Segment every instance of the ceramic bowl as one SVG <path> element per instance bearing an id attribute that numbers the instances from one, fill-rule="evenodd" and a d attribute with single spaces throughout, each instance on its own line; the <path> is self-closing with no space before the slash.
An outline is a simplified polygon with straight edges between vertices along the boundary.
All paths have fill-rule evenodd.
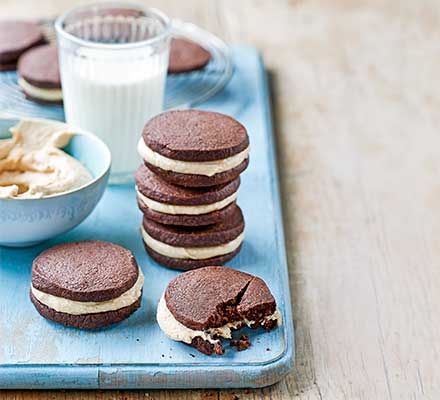
<path id="1" fill-rule="evenodd" d="M 82 222 L 95 208 L 103 194 L 108 182 L 111 163 L 111 154 L 105 143 L 91 133 L 79 131 L 72 137 L 70 143 L 63 149 L 69 154 L 84 164 L 92 174 L 93 180 L 88 184 L 72 191 L 41 199 L 0 199 L 0 246 L 19 247 L 31 246 L 54 237 L 70 230 Z M 16 124 L 19 120 L 7 119 L 0 119 L 0 138 L 8 137 L 8 129 Z"/>

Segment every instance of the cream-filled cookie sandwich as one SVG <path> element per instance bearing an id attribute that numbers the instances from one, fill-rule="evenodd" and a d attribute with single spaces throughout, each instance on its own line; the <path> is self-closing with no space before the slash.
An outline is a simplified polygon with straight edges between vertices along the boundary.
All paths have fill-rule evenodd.
<path id="1" fill-rule="evenodd" d="M 116 244 L 100 241 L 84 241 L 63 244 L 47 249 L 33 261 L 30 295 L 31 300 L 38 311 L 43 317 L 66 326 L 85 329 L 99 328 L 119 322 L 127 318 L 140 307 L 144 277 L 132 253 L 128 250 Z"/>
<path id="2" fill-rule="evenodd" d="M 0 71 L 16 70 L 17 61 L 21 54 L 33 47 L 44 43 L 45 41 L 42 27 L 35 22 L 20 20 L 0 20 Z"/>
<path id="3" fill-rule="evenodd" d="M 240 183 L 240 177 L 225 184 L 204 188 L 189 188 L 175 185 L 168 182 L 150 170 L 145 166 L 141 166 L 137 171 L 135 177 L 138 206 L 147 218 L 159 223 L 167 225 L 190 226 L 203 226 L 218 223 L 228 218 L 233 214 L 238 190 Z"/>
<path id="4" fill-rule="evenodd" d="M 207 187 L 226 183 L 235 179 L 247 168 L 249 161 L 249 140 L 246 129 L 237 121 L 230 117 L 219 113 L 196 110 L 179 110 L 165 112 L 153 118 L 145 125 L 142 136 L 138 144 L 138 151 L 147 167 L 167 181 L 179 185 L 187 187 Z"/>
<path id="5" fill-rule="evenodd" d="M 240 251 L 244 238 L 244 221 L 240 208 L 234 204 L 232 214 L 224 220 L 218 223 L 202 227 L 187 227 L 164 225 L 144 217 L 141 232 L 145 247 L 150 256 L 159 263 L 173 269 L 186 270 L 212 265 L 221 265 L 232 258 Z"/>
<path id="6" fill-rule="evenodd" d="M 32 48 L 22 55 L 18 62 L 18 83 L 28 99 L 41 103 L 46 104 L 61 104 L 63 100 L 59 68 L 57 47 L 50 45 L 44 45 Z"/>
<path id="7" fill-rule="evenodd" d="M 232 339 L 232 332 L 247 326 L 253 329 L 262 327 L 269 331 L 282 323 L 281 313 L 277 309 L 276 302 L 268 287 L 264 281 L 258 277 L 228 268 L 216 266 L 211 266 L 187 272 L 176 277 L 170 282 L 158 304 L 157 313 L 157 321 L 162 331 L 171 339 L 185 343 L 208 355 L 216 354 L 221 356 L 224 352 L 220 338 Z M 241 345 L 240 351 L 249 345 L 247 341 Z"/>

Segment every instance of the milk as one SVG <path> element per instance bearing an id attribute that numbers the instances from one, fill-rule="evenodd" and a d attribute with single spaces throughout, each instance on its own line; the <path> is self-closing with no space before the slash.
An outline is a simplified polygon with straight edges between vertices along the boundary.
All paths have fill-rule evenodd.
<path id="1" fill-rule="evenodd" d="M 61 68 L 65 114 L 67 123 L 92 132 L 101 137 L 110 148 L 112 155 L 112 181 L 126 180 L 127 176 L 132 176 L 133 172 L 141 162 L 136 150 L 137 143 L 142 133 L 143 128 L 148 119 L 162 111 L 164 96 L 168 51 L 160 54 L 140 54 L 138 49 L 126 51 L 116 58 L 114 52 L 106 52 L 102 50 L 86 49 L 79 48 L 75 54 L 66 53 L 61 55 L 60 61 L 63 67 Z"/>

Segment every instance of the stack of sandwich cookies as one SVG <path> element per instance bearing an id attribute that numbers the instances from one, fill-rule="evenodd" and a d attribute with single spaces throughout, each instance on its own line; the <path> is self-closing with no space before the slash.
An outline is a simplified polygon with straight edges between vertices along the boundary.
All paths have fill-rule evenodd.
<path id="1" fill-rule="evenodd" d="M 18 72 L 19 76 L 18 83 L 28 99 L 41 103 L 46 104 L 61 104 L 63 99 L 62 93 L 58 59 L 58 52 L 56 47 L 52 45 L 44 45 L 33 48 L 22 55 L 18 62 Z"/>
<path id="2" fill-rule="evenodd" d="M 253 329 L 261 327 L 269 331 L 282 323 L 281 314 L 277 309 L 276 302 L 268 287 L 263 280 L 255 276 L 228 268 L 215 266 L 202 268 L 182 274 L 173 279 L 169 284 L 160 300 L 157 311 L 157 321 L 162 331 L 171 339 L 183 342 L 196 348 L 203 353 L 210 355 L 215 354 L 222 355 L 224 351 L 220 338 L 232 339 L 232 332 L 247 326 Z M 247 340 L 241 346 L 250 344 Z"/>
<path id="3" fill-rule="evenodd" d="M 33 22 L 26 21 L 4 20 L 0 22 L 0 71 L 4 71 L 15 70 L 18 58 L 27 50 L 33 47 L 44 43 L 45 41 L 43 31 L 39 25 Z"/>
<path id="4" fill-rule="evenodd" d="M 127 318 L 140 307 L 144 277 L 134 257 L 130 251 L 120 246 L 111 243 L 99 241 L 84 241 L 58 245 L 45 251 L 34 260 L 32 270 L 32 280 L 30 292 L 30 297 L 37 310 L 43 317 L 66 326 L 85 329 L 99 328 L 119 322 Z"/>
<path id="5" fill-rule="evenodd" d="M 239 175 L 247 167 L 249 160 L 249 139 L 245 128 L 232 118 L 218 113 L 194 110 L 164 112 L 146 123 L 138 149 L 146 164 L 139 168 L 135 176 L 138 205 L 144 215 L 141 231 L 146 250 L 159 263 L 174 269 L 185 270 L 211 265 L 220 265 L 231 259 L 240 251 L 244 236 L 244 222 L 242 213 L 236 202 L 240 179 Z"/>

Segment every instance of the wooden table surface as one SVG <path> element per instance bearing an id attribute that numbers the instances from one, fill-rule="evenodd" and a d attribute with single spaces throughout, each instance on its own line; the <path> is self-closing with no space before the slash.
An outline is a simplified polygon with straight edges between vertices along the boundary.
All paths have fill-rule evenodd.
<path id="1" fill-rule="evenodd" d="M 296 396 L 301 399 L 435 399 L 440 398 L 440 197 L 440 7 L 438 0 L 283 0 L 269 1 L 245 0 L 201 1 L 158 0 L 145 2 L 163 9 L 170 15 L 194 22 L 216 33 L 228 41 L 248 43 L 260 48 L 272 75 L 273 97 L 290 271 L 290 278 L 296 330 L 296 362 L 292 373 L 280 383 L 262 390 L 216 391 L 8 392 L 0 393 L 3 399 L 287 399 Z M 0 16 L 48 17 L 80 2 L 72 0 L 0 0 Z"/>

